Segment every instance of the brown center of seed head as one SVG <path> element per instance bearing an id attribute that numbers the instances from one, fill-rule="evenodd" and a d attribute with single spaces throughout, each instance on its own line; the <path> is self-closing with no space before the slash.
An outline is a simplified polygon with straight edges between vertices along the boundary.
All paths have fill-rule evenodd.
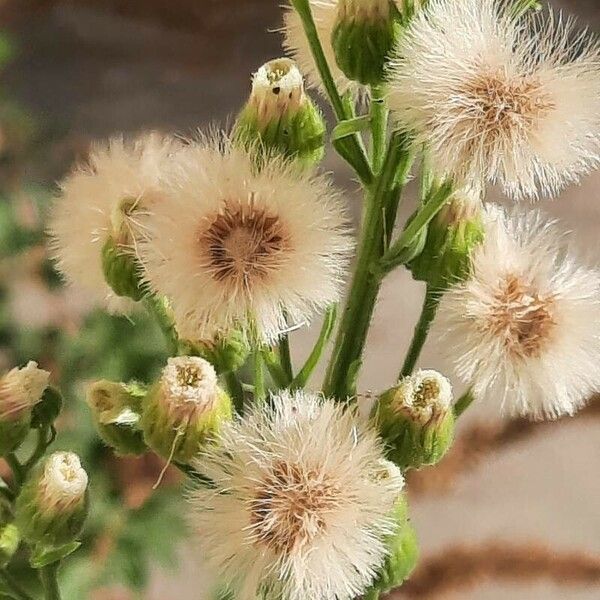
<path id="1" fill-rule="evenodd" d="M 419 408 L 423 408 L 428 406 L 439 397 L 440 391 L 439 383 L 433 379 L 424 379 L 415 391 L 414 396 L 414 405 Z"/>
<path id="2" fill-rule="evenodd" d="M 289 247 L 289 240 L 284 226 L 278 216 L 267 209 L 258 207 L 252 199 L 246 204 L 226 202 L 223 209 L 215 216 L 210 225 L 199 234 L 198 240 L 204 260 L 214 279 L 220 282 L 227 282 L 237 289 L 247 289 L 253 282 L 266 280 L 271 273 L 281 267 L 285 261 L 285 254 Z"/>
<path id="3" fill-rule="evenodd" d="M 273 465 L 270 475 L 262 481 L 250 505 L 250 519 L 256 544 L 262 545 L 280 554 L 287 554 L 299 545 L 309 542 L 327 529 L 326 515 L 339 504 L 340 492 L 338 487 L 327 477 L 314 470 L 307 470 L 302 465 L 280 461 Z"/>
<path id="4" fill-rule="evenodd" d="M 554 298 L 541 296 L 533 286 L 513 275 L 509 275 L 501 282 L 494 299 L 494 304 L 484 324 L 484 329 L 503 339 L 504 346 L 513 356 L 523 358 L 538 357 L 543 350 L 553 331 L 555 324 L 553 316 Z"/>
<path id="5" fill-rule="evenodd" d="M 191 387 L 193 386 L 197 386 L 201 380 L 201 376 L 199 371 L 197 367 L 188 365 L 184 366 L 179 365 L 177 368 L 177 378 L 179 386 L 187 386 Z"/>
<path id="6" fill-rule="evenodd" d="M 519 131 L 530 131 L 535 125 L 536 120 L 543 116 L 555 106 L 552 99 L 544 90 L 541 82 L 533 78 L 516 78 L 511 80 L 506 74 L 498 73 L 482 73 L 465 83 L 464 94 L 472 108 L 474 117 L 479 124 L 481 134 L 492 138 L 509 136 Z"/>

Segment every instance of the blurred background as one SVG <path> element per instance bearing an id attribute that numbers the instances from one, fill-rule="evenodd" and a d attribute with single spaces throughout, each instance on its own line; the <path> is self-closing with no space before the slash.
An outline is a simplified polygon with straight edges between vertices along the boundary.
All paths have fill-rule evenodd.
<path id="1" fill-rule="evenodd" d="M 61 444 L 80 453 L 92 475 L 94 505 L 82 552 L 76 553 L 62 572 L 65 600 L 153 600 L 172 598 L 206 600 L 211 577 L 201 572 L 193 545 L 186 538 L 179 478 L 170 473 L 155 492 L 152 488 L 162 467 L 154 459 L 116 460 L 98 442 L 82 399 L 83 386 L 90 378 L 149 379 L 164 359 L 162 339 L 151 323 L 138 316 L 134 322 L 105 315 L 73 292 L 63 289 L 46 256 L 43 233 L 45 214 L 56 183 L 76 160 L 85 157 L 90 142 L 118 133 L 154 129 L 188 135 L 210 123 L 231 121 L 248 94 L 251 74 L 260 64 L 280 54 L 280 11 L 277 0 L 0 0 L 0 371 L 33 358 L 52 371 L 66 389 L 70 409 L 61 421 Z M 578 417 L 551 424 L 500 420 L 496 406 L 479 405 L 462 421 L 456 446 L 439 466 L 409 477 L 412 516 L 422 542 L 422 566 L 395 599 L 428 598 L 478 600 L 598 600 L 600 596 L 600 402 L 594 399 Z M 422 288 L 400 271 L 385 284 L 372 332 L 361 389 L 379 390 L 390 384 L 399 367 L 420 308 Z M 575 231 L 582 251 L 594 264 L 600 260 L 600 175 L 595 175 L 543 207 Z M 598 0 L 566 0 L 554 4 L 580 16 L 593 30 L 600 30 Z M 348 191 L 348 204 L 357 215 L 356 187 L 344 165 L 330 153 L 325 166 Z M 302 360 L 314 333 L 300 330 L 292 341 L 296 359 Z M 420 363 L 426 368 L 438 366 L 437 349 L 430 343 Z"/>

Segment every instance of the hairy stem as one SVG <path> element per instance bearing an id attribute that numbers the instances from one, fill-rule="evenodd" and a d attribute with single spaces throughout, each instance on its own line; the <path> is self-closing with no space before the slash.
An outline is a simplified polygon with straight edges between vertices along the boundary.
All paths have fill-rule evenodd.
<path id="1" fill-rule="evenodd" d="M 384 91 L 383 86 L 372 86 L 371 91 L 371 122 L 372 144 L 371 152 L 372 162 L 372 169 L 375 174 L 379 173 L 382 166 L 385 153 L 389 111 L 384 99 Z"/>
<path id="2" fill-rule="evenodd" d="M 45 595 L 45 600 L 60 600 L 61 598 L 60 591 L 58 586 L 57 575 L 59 564 L 59 562 L 55 562 L 40 569 L 40 575 Z"/>
<path id="3" fill-rule="evenodd" d="M 8 571 L 9 570 L 2 568 L 4 569 L 0 569 L 0 579 L 10 591 L 11 595 L 12 595 L 19 600 L 33 600 L 33 597 L 29 595 L 13 577 Z"/>

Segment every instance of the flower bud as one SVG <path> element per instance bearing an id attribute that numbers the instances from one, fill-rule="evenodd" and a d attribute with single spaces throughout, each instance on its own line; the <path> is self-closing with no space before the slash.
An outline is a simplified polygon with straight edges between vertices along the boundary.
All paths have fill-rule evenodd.
<path id="1" fill-rule="evenodd" d="M 199 342 L 183 342 L 183 345 L 187 343 L 190 353 L 197 354 L 212 364 L 218 374 L 236 371 L 240 369 L 245 363 L 248 358 L 251 349 L 248 340 L 247 335 L 240 331 L 234 331 L 224 336 L 218 336 L 212 340 L 207 340 Z"/>
<path id="2" fill-rule="evenodd" d="M 141 285 L 141 281 L 138 272 L 139 268 L 137 260 L 130 250 L 121 246 L 110 236 L 104 244 L 102 251 L 102 264 L 104 276 L 106 281 L 116 295 L 120 297 L 128 297 L 135 301 L 141 300 L 143 296 L 143 291 Z"/>
<path id="3" fill-rule="evenodd" d="M 57 452 L 49 456 L 30 473 L 16 501 L 15 510 L 16 523 L 23 538 L 32 544 L 49 547 L 58 547 L 75 540 L 81 531 L 87 514 L 88 500 L 88 475 L 82 467 L 78 456 L 70 452 Z"/>
<path id="4" fill-rule="evenodd" d="M 400 15 L 393 0 L 339 0 L 337 17 L 332 36 L 332 42 L 337 64 L 347 77 L 364 85 L 377 85 L 383 83 L 385 66 L 400 30 Z"/>
<path id="5" fill-rule="evenodd" d="M 10 561 L 19 547 L 20 541 L 20 534 L 17 526 L 13 523 L 8 523 L 0 526 L 0 568 L 5 567 Z"/>
<path id="6" fill-rule="evenodd" d="M 141 423 L 147 445 L 163 458 L 186 464 L 190 462 L 204 444 L 217 434 L 223 421 L 231 419 L 233 411 L 230 397 L 219 387 L 215 370 L 209 362 L 200 357 L 177 357 L 170 358 L 159 379 L 144 398 Z"/>
<path id="7" fill-rule="evenodd" d="M 268 151 L 274 151 L 288 157 L 292 157 L 309 166 L 320 162 L 324 154 L 324 139 L 326 128 L 324 120 L 320 111 L 305 93 L 302 75 L 294 63 L 286 58 L 280 58 L 266 63 L 254 74 L 250 98 L 240 114 L 234 129 L 234 137 L 245 146 L 263 148 Z"/>
<path id="8" fill-rule="evenodd" d="M 146 447 L 141 429 L 139 427 L 141 401 L 146 392 L 133 385 L 129 385 L 105 380 L 101 380 L 92 384 L 88 390 L 87 400 L 92 412 L 98 434 L 105 443 L 114 449 L 118 455 L 140 455 L 146 451 Z"/>
<path id="9" fill-rule="evenodd" d="M 40 401 L 49 381 L 49 373 L 38 368 L 37 363 L 30 361 L 25 367 L 13 369 L 0 378 L 0 456 L 4 456 L 15 450 L 23 441 L 27 435 L 31 424 L 32 412 L 34 408 Z"/>
<path id="10" fill-rule="evenodd" d="M 429 286 L 438 291 L 445 290 L 451 285 L 466 279 L 469 274 L 471 252 L 484 238 L 484 227 L 481 212 L 480 194 L 471 190 L 461 190 L 455 194 L 448 204 L 442 209 L 430 223 L 422 252 L 408 264 L 414 279 L 427 282 Z"/>
<path id="11" fill-rule="evenodd" d="M 432 370 L 422 370 L 401 380 L 398 385 L 381 395 L 373 410 L 373 416 L 384 440 L 389 444 L 389 458 L 403 470 L 434 464 L 442 458 L 452 443 L 454 432 L 454 417 L 452 409 L 452 388 L 450 382 L 440 374 Z"/>
<path id="12" fill-rule="evenodd" d="M 416 566 L 419 554 L 416 533 L 408 518 L 408 506 L 406 498 L 403 494 L 399 499 L 394 510 L 393 519 L 395 527 L 393 532 L 385 541 L 388 551 L 387 558 L 372 587 L 383 594 L 401 585 L 410 575 Z"/>

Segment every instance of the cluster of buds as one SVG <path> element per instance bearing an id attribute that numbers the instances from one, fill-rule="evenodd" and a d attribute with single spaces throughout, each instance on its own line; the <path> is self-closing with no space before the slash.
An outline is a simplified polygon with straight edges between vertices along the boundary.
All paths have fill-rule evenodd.
<path id="1" fill-rule="evenodd" d="M 170 358 L 160 377 L 145 397 L 142 404 L 141 426 L 146 444 L 166 460 L 187 464 L 196 456 L 201 447 L 217 434 L 223 422 L 231 419 L 233 412 L 231 399 L 219 385 L 215 369 L 207 360 L 197 357 L 176 357 Z"/>
<path id="2" fill-rule="evenodd" d="M 332 35 L 332 42 L 337 64 L 348 79 L 364 85 L 378 85 L 384 81 L 385 66 L 399 34 L 401 23 L 401 16 L 394 0 L 339 0 L 337 18 Z"/>
<path id="3" fill-rule="evenodd" d="M 389 446 L 389 458 L 403 470 L 435 464 L 441 459 L 451 445 L 454 435 L 454 416 L 452 408 L 453 393 L 450 382 L 438 372 L 431 370 L 422 370 L 401 380 L 397 385 L 380 396 L 373 410 L 373 415 L 382 436 Z"/>
<path id="4" fill-rule="evenodd" d="M 49 373 L 37 367 L 37 363 L 31 361 L 25 367 L 13 369 L 0 378 L 0 456 L 4 456 L 14 451 L 24 440 L 28 433 L 31 426 L 34 409 L 41 401 L 45 390 L 48 386 Z"/>
<path id="5" fill-rule="evenodd" d="M 88 511 L 88 475 L 82 467 L 78 456 L 70 452 L 57 452 L 47 457 L 33 469 L 22 488 L 15 505 L 15 521 L 20 533 L 26 541 L 37 547 L 50 548 L 57 548 L 73 542 L 81 531 Z"/>
<path id="6" fill-rule="evenodd" d="M 254 74 L 250 98 L 238 117 L 234 133 L 235 138 L 244 145 L 251 148 L 258 145 L 260 149 L 293 158 L 307 166 L 319 163 L 324 156 L 324 137 L 326 128 L 322 114 L 305 92 L 303 77 L 292 60 L 285 58 L 279 58 L 266 63 Z"/>
<path id="7" fill-rule="evenodd" d="M 118 455 L 138 455 L 144 453 L 146 448 L 142 433 L 139 427 L 141 403 L 146 391 L 137 384 L 127 384 L 102 380 L 92 384 L 88 390 L 87 400 L 92 412 L 98 433 L 103 441 L 115 450 Z"/>
<path id="8" fill-rule="evenodd" d="M 217 335 L 213 339 L 196 342 L 181 341 L 180 346 L 190 350 L 190 354 L 200 356 L 212 364 L 218 374 L 238 371 L 246 362 L 250 353 L 251 349 L 247 334 L 239 330 L 234 330 L 226 335 Z"/>

